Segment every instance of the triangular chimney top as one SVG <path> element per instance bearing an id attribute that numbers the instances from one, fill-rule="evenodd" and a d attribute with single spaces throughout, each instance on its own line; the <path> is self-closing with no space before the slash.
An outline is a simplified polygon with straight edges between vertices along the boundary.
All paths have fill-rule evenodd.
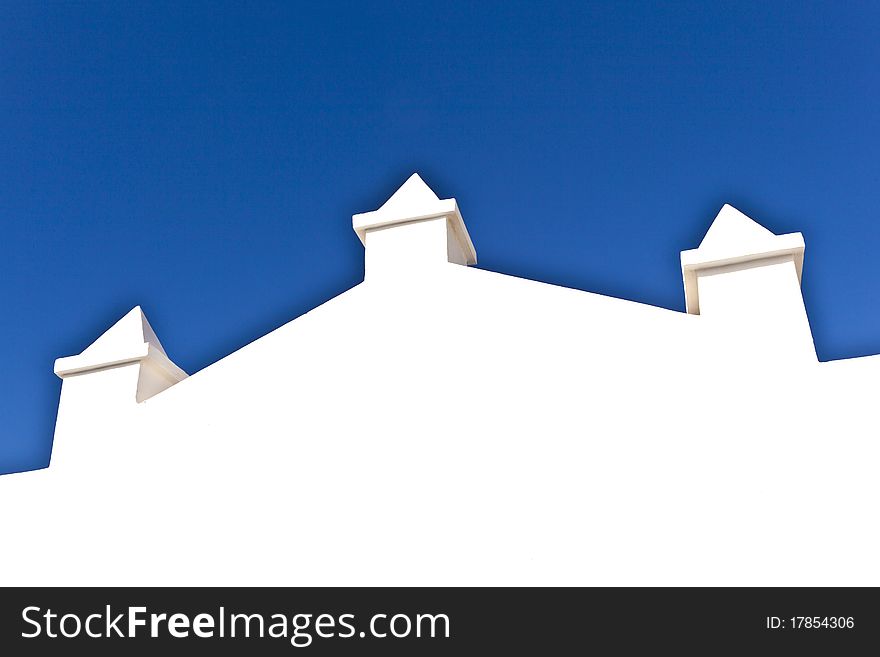
<path id="1" fill-rule="evenodd" d="M 148 321 L 140 306 L 136 306 L 81 353 L 81 356 L 99 357 L 103 355 L 118 353 L 146 344 L 151 345 L 163 354 L 167 355 L 159 340 Z"/>
<path id="2" fill-rule="evenodd" d="M 719 212 L 699 246 L 700 249 L 726 248 L 730 249 L 749 250 L 756 247 L 761 249 L 761 245 L 774 238 L 774 234 L 729 204 L 725 204 Z"/>
<path id="3" fill-rule="evenodd" d="M 176 381 L 186 378 L 187 374 L 170 360 L 142 310 L 140 306 L 136 306 L 78 355 L 57 359 L 54 368 L 56 375 L 62 378 L 69 376 L 137 362 L 149 361 L 165 372 L 167 376 Z"/>
<path id="4" fill-rule="evenodd" d="M 685 290 L 687 313 L 699 314 L 698 275 L 700 271 L 731 265 L 771 259 L 791 255 L 800 281 L 802 273 L 804 249 L 804 241 L 801 233 L 776 235 L 729 204 L 724 204 L 700 244 L 699 248 L 681 252 L 681 261 Z"/>
<path id="5" fill-rule="evenodd" d="M 441 200 L 417 173 L 413 173 L 401 187 L 380 207 L 379 211 L 402 214 L 411 213 L 418 214 L 422 208 L 432 206 Z"/>
<path id="6" fill-rule="evenodd" d="M 407 180 L 378 210 L 354 215 L 352 219 L 353 228 L 361 241 L 366 247 L 366 235 L 368 231 L 387 228 L 394 226 L 443 217 L 447 218 L 468 264 L 476 264 L 476 252 L 462 218 L 455 199 L 440 199 L 428 186 L 417 173 L 413 173 Z"/>

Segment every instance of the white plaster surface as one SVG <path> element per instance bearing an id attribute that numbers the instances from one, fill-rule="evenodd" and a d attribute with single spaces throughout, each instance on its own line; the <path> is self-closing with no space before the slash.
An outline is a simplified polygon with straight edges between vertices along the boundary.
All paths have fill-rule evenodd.
<path id="1" fill-rule="evenodd" d="M 366 246 L 366 281 L 190 377 L 174 369 L 139 308 L 80 355 L 55 364 L 64 379 L 51 464 L 46 470 L 0 477 L 1 584 L 225 585 L 880 585 L 876 410 L 877 357 L 818 363 L 799 287 L 804 245 L 801 236 L 776 236 L 726 205 L 699 249 L 681 254 L 690 313 L 676 312 L 461 266 L 477 258 L 454 200 L 442 201 L 411 179 L 405 199 L 353 220 Z"/>

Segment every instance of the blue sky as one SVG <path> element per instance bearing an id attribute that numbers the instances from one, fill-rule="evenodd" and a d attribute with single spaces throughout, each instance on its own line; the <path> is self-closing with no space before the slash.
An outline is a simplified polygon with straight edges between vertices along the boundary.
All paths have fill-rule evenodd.
<path id="1" fill-rule="evenodd" d="M 42 467 L 48 460 L 61 381 L 52 374 L 54 358 L 78 353 L 134 305 L 141 304 L 171 357 L 191 374 L 362 280 L 363 250 L 350 225 L 350 215 L 377 207 L 415 170 L 443 197 L 457 197 L 484 268 L 680 310 L 684 307 L 678 253 L 696 246 L 720 206 L 728 201 L 777 233 L 802 231 L 807 244 L 803 288 L 818 351 L 823 360 L 880 353 L 880 221 L 880 4 L 859 2 L 463 3 L 62 3 L 4 2 L 0 11 L 0 331 L 4 371 L 0 381 L 0 473 Z"/>

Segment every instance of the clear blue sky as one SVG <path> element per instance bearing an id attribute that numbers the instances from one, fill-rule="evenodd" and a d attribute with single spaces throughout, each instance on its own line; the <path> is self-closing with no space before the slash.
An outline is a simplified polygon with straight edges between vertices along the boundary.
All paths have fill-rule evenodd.
<path id="1" fill-rule="evenodd" d="M 880 4 L 873 2 L 477 3 L 430 3 L 77 3 L 3 2 L 0 11 L 0 338 L 0 472 L 42 467 L 48 460 L 61 381 L 52 374 L 54 358 L 78 353 L 133 305 L 141 304 L 172 358 L 191 374 L 362 280 L 362 247 L 350 227 L 350 214 L 377 208 L 414 170 L 442 197 L 457 197 L 484 268 L 683 310 L 678 253 L 696 246 L 720 206 L 728 201 L 776 232 L 802 231 L 807 243 L 803 288 L 820 359 L 880 353 Z"/>

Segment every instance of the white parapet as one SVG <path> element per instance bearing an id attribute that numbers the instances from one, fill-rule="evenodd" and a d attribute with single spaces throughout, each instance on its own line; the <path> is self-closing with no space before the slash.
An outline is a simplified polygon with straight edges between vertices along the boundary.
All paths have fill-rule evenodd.
<path id="1" fill-rule="evenodd" d="M 41 472 L 0 478 L 0 524 L 12 539 L 0 544 L 0 581 L 8 585 L 289 585 L 619 585 L 880 585 L 880 531 L 870 519 L 880 496 L 874 384 L 880 372 L 880 356 L 826 365 L 816 360 L 800 289 L 804 242 L 799 234 L 777 236 L 725 205 L 698 249 L 681 254 L 688 313 L 532 281 L 468 266 L 477 259 L 454 199 L 441 200 L 415 175 L 379 210 L 354 216 L 353 226 L 366 248 L 366 280 L 188 378 L 170 362 L 140 310 L 136 308 L 81 354 L 55 363 L 63 382 L 51 467 Z M 84 530 L 84 509 L 98 513 Z"/>

